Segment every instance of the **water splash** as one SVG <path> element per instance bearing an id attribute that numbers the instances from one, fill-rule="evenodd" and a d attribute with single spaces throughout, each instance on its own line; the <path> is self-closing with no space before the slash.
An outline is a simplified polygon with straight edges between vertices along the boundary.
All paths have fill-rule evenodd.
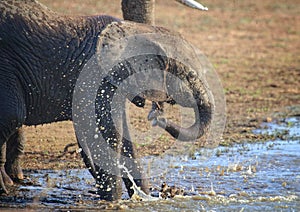
<path id="1" fill-rule="evenodd" d="M 288 136 L 286 140 L 277 140 L 266 142 L 238 145 L 231 147 L 221 147 L 209 150 L 202 150 L 195 154 L 195 159 L 178 156 L 171 161 L 167 158 L 160 158 L 159 168 L 168 163 L 168 171 L 165 175 L 150 179 L 151 186 L 160 190 L 161 182 L 166 182 L 170 185 L 174 185 L 187 191 L 193 191 L 193 194 L 187 193 L 188 196 L 176 196 L 172 199 L 163 200 L 149 196 L 143 192 L 136 186 L 130 173 L 123 165 L 119 167 L 126 172 L 133 183 L 133 188 L 139 200 L 141 196 L 146 200 L 141 202 L 130 199 L 123 201 L 119 204 L 127 206 L 126 211 L 202 211 L 299 211 L 300 207 L 300 117 L 287 120 L 279 125 L 272 123 L 265 129 L 261 130 L 260 133 L 275 131 L 277 129 L 288 130 Z M 106 203 L 99 201 L 99 197 L 96 193 L 97 189 L 93 186 L 95 182 L 87 169 L 80 170 L 62 170 L 58 171 L 48 170 L 25 170 L 25 174 L 32 179 L 32 184 L 19 187 L 13 196 L 1 196 L 0 201 L 2 207 L 18 208 L 17 212 L 23 207 L 42 207 L 49 209 L 99 210 Z M 216 195 L 209 195 L 213 190 Z M 109 207 L 115 203 L 109 203 Z"/>
<path id="2" fill-rule="evenodd" d="M 128 179 L 133 183 L 132 188 L 134 191 L 134 193 L 131 199 L 133 200 L 140 201 L 156 201 L 160 199 L 152 196 L 147 194 L 143 191 L 142 191 L 140 187 L 137 186 L 132 175 L 131 175 L 129 170 L 128 169 L 128 168 L 123 165 L 119 165 L 119 168 L 124 170 L 124 171 L 127 175 Z"/>

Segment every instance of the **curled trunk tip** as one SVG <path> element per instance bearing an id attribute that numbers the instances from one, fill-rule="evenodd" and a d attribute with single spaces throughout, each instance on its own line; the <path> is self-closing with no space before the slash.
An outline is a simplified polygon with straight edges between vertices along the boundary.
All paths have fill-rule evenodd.
<path id="1" fill-rule="evenodd" d="M 210 106 L 203 106 L 198 105 L 197 108 L 194 108 L 195 116 L 195 123 L 191 126 L 187 128 L 182 127 L 164 118 L 158 118 L 155 124 L 164 129 L 173 137 L 181 141 L 192 141 L 198 139 L 208 132 L 209 127 L 212 119 L 213 108 Z"/>

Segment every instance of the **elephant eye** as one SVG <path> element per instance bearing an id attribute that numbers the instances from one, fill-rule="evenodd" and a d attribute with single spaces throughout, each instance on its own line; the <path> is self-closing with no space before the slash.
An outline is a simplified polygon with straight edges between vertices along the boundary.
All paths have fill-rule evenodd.
<path id="1" fill-rule="evenodd" d="M 197 77 L 197 76 L 196 72 L 192 71 L 191 70 L 188 74 L 189 79 L 192 79 Z"/>

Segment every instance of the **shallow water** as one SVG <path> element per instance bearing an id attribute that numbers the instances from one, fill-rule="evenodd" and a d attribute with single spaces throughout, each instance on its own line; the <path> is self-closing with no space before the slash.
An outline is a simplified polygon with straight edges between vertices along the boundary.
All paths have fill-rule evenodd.
<path id="1" fill-rule="evenodd" d="M 151 211 L 268 211 L 300 211 L 300 117 L 287 119 L 278 124 L 270 123 L 264 124 L 263 129 L 255 132 L 281 135 L 285 139 L 249 144 L 242 144 L 231 147 L 221 147 L 214 149 L 202 149 L 192 157 L 182 156 L 165 156 L 158 161 L 157 157 L 152 164 L 156 168 L 151 181 L 153 189 L 152 194 L 157 196 L 160 185 L 164 182 L 184 189 L 186 196 L 178 196 L 173 199 L 162 200 L 151 202 L 135 202 L 127 200 L 112 204 L 100 201 L 95 193 L 94 180 L 86 169 L 61 171 L 45 170 L 32 171 L 28 170 L 26 173 L 30 178 L 33 184 L 17 187 L 15 196 L 0 197 L 0 206 L 13 209 L 23 207 L 27 208 L 54 209 L 89 209 L 93 210 L 102 209 L 119 209 Z M 153 159 L 149 157 L 146 161 Z"/>

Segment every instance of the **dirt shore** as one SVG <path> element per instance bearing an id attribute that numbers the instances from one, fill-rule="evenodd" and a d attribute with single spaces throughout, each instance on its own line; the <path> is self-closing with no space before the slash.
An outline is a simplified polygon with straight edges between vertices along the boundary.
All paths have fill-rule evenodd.
<path id="1" fill-rule="evenodd" d="M 203 52 L 209 59 L 215 68 L 222 82 L 227 102 L 227 122 L 222 142 L 223 146 L 235 142 L 256 141 L 262 138 L 252 133 L 253 129 L 257 128 L 262 121 L 271 121 L 275 114 L 291 115 L 290 108 L 300 104 L 300 5 L 297 0 L 273 1 L 269 0 L 261 1 L 256 0 L 248 1 L 224 1 L 220 0 L 200 1 L 210 9 L 207 13 L 187 8 L 173 1 L 157 0 L 156 11 L 156 24 L 179 32 L 191 43 Z M 65 147 L 70 144 L 76 143 L 72 122 L 61 122 L 34 127 L 25 127 L 27 141 L 23 167 L 27 169 L 59 169 L 84 167 L 76 146 Z M 88 0 L 83 3 L 79 0 L 62 1 L 58 0 L 40 0 L 43 4 L 60 13 L 70 15 L 82 15 L 107 14 L 121 18 L 120 1 L 100 0 Z M 145 137 L 143 141 L 138 143 L 138 151 L 143 154 L 159 154 L 166 150 L 176 142 L 166 134 L 154 140 Z M 151 124 L 146 121 L 148 109 L 138 109 L 130 107 L 131 124 L 137 128 L 139 133 L 149 130 Z M 300 115 L 300 112 L 292 112 L 292 115 Z"/>

